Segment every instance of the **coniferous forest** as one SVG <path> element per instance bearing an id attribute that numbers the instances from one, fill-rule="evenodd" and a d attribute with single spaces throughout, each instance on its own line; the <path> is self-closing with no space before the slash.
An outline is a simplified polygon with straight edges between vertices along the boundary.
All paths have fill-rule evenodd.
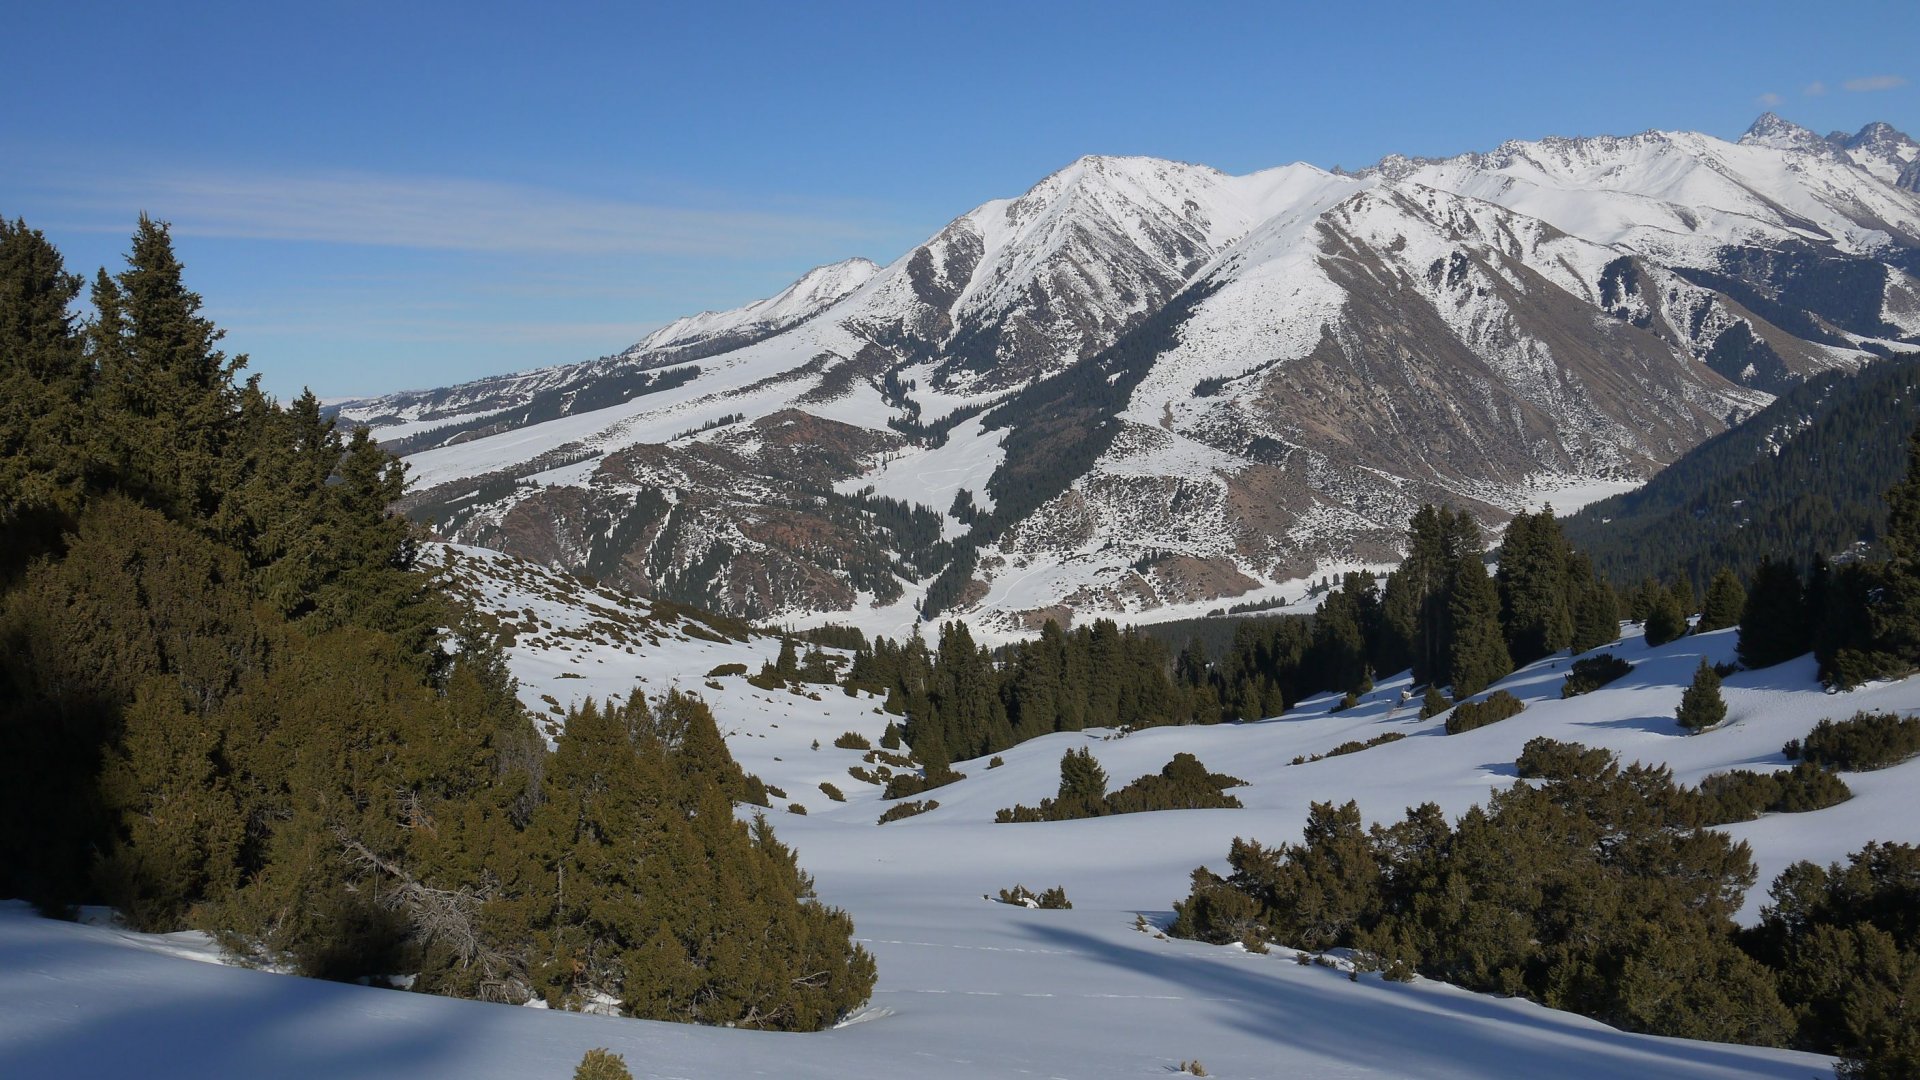
<path id="1" fill-rule="evenodd" d="M 418 973 L 417 989 L 492 1000 L 613 1009 L 633 1016 L 804 1031 L 828 1026 L 869 995 L 876 972 L 844 913 L 815 901 L 810 880 L 762 818 L 743 824 L 732 809 L 750 790 L 703 703 L 686 696 L 579 705 L 551 751 L 519 704 L 503 661 L 415 566 L 415 537 L 390 507 L 403 490 L 403 468 L 362 431 L 340 432 L 310 393 L 283 405 L 240 376 L 247 360 L 223 354 L 161 223 L 141 218 L 123 269 L 83 281 L 36 229 L 0 220 L 0 896 L 26 896 L 53 914 L 87 902 L 113 904 L 140 930 L 207 929 L 239 957 L 336 980 Z M 91 314 L 72 314 L 84 288 Z"/>

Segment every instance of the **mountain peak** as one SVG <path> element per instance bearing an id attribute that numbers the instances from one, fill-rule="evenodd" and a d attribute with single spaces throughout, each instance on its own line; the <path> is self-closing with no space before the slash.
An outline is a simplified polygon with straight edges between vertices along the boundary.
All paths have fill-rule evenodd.
<path id="1" fill-rule="evenodd" d="M 1823 149 L 1828 145 L 1826 141 L 1809 129 L 1784 119 L 1770 110 L 1757 118 L 1738 141 L 1741 146 L 1760 146 L 1778 149 L 1799 149 L 1806 150 Z"/>

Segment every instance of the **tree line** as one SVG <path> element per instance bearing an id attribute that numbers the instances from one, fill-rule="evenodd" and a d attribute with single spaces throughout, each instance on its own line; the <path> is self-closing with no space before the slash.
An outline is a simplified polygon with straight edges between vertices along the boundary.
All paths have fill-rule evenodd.
<path id="1" fill-rule="evenodd" d="M 28 897 L 53 914 L 104 901 L 142 930 L 208 929 L 233 953 L 327 978 L 377 978 L 410 971 L 420 990 L 663 1018 L 791 1029 L 823 1028 L 867 996 L 875 974 L 844 913 L 825 906 L 765 821 L 739 822 L 731 805 L 751 792 L 704 705 L 688 697 L 578 707 L 551 751 L 520 706 L 504 663 L 480 635 L 444 634 L 464 618 L 415 565 L 415 537 L 389 508 L 405 485 L 402 465 L 359 430 L 342 434 L 309 393 L 284 406 L 239 376 L 246 358 L 225 356 L 161 224 L 142 216 L 123 272 L 94 276 L 88 318 L 74 314 L 83 283 L 38 230 L 0 220 L 0 894 Z"/>

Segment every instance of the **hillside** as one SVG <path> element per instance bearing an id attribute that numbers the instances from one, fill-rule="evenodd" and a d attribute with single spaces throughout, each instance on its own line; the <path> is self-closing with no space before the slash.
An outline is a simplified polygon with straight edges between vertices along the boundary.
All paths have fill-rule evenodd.
<path id="1" fill-rule="evenodd" d="M 1641 488 L 1588 505 L 1564 520 L 1564 531 L 1576 547 L 1592 556 L 1599 570 L 1623 586 L 1650 576 L 1664 580 L 1685 577 L 1701 590 L 1719 567 L 1749 569 L 1768 556 L 1804 566 L 1815 554 L 1833 558 L 1876 542 L 1887 521 L 1884 495 L 1906 468 L 1907 437 L 1920 421 L 1920 360 L 1891 360 L 1870 365 L 1853 375 L 1834 373 L 1809 379 L 1739 425 L 1691 450 Z"/>
<path id="2" fill-rule="evenodd" d="M 1803 1077 L 1826 1071 L 1827 1060 L 1797 1053 L 1634 1036 L 1522 1002 L 1472 995 L 1424 979 L 1401 985 L 1270 955 L 1159 938 L 1132 928 L 1136 912 L 1163 926 L 1194 865 L 1216 866 L 1234 836 L 1277 842 L 1297 837 L 1309 801 L 1357 799 L 1368 819 L 1394 820 L 1408 803 L 1431 798 L 1455 816 L 1512 780 L 1519 747 L 1538 734 L 1610 748 L 1627 760 L 1667 763 L 1688 784 L 1719 770 L 1783 768 L 1780 746 L 1821 719 L 1864 709 L 1920 710 L 1920 680 L 1881 684 L 1836 698 L 1818 688 L 1808 659 L 1727 679 L 1728 723 L 1697 737 L 1680 734 L 1670 714 L 1699 656 L 1729 660 L 1734 636 L 1725 630 L 1649 650 L 1633 631 L 1609 650 L 1635 664 L 1630 676 L 1582 698 L 1560 699 L 1565 657 L 1535 663 L 1498 684 L 1528 703 L 1523 716 L 1457 736 L 1398 701 L 1406 678 L 1384 680 L 1358 707 L 1332 714 L 1332 698 L 1317 698 L 1284 716 L 1248 724 L 1046 736 L 1006 751 L 1004 766 L 956 762 L 968 778 L 939 790 L 937 811 L 877 826 L 878 791 L 845 776 L 862 754 L 830 745 L 849 728 L 876 736 L 885 719 L 872 698 L 762 691 L 731 675 L 709 690 L 699 675 L 711 661 L 774 659 L 772 639 L 714 643 L 654 614 L 660 637 L 568 634 L 602 615 L 567 622 L 561 580 L 482 551 L 452 551 L 472 587 L 554 629 L 518 637 L 511 658 L 526 700 L 567 704 L 623 686 L 677 681 L 712 701 L 735 757 L 809 809 L 777 816 L 828 901 L 848 908 L 882 975 L 869 1009 L 835 1031 L 804 1037 L 538 1012 L 348 987 L 193 963 L 179 954 L 206 951 L 191 942 L 37 920 L 18 908 L 0 914 L 0 964 L 13 988 L 0 1030 L 0 1066 L 9 1072 L 205 1076 L 271 1067 L 290 1076 L 417 1076 L 422 1063 L 472 1076 L 564 1075 L 585 1048 L 605 1045 L 624 1055 L 637 1076 L 897 1076 L 904 1063 L 930 1077 L 1029 1072 L 1060 1076 L 1159 1075 L 1195 1057 L 1215 1076 L 1514 1076 Z M 1247 779 L 1240 810 L 1178 811 L 1037 824 L 994 825 L 994 810 L 1050 793 L 1065 748 L 1087 748 L 1117 780 L 1152 771 L 1183 750 Z M 1880 772 L 1846 775 L 1854 799 L 1811 814 L 1771 814 L 1725 830 L 1752 845 L 1761 877 L 1741 916 L 1752 920 L 1774 875 L 1794 859 L 1835 860 L 1870 838 L 1920 842 L 1920 760 Z M 981 899 L 1015 883 L 1065 886 L 1072 911 L 1031 911 Z M 1302 765 L 1290 761 L 1389 731 L 1404 740 Z M 848 801 L 832 802 L 812 785 L 836 778 Z M 576 583 L 577 601 L 602 602 Z"/>
<path id="3" fill-rule="evenodd" d="M 494 547 L 639 591 L 757 620 L 849 622 L 898 636 L 923 615 L 965 611 L 987 633 L 1020 634 L 1049 616 L 1179 618 L 1231 603 L 1295 597 L 1304 579 L 1397 557 L 1399 525 L 1422 500 L 1465 504 L 1492 522 L 1550 497 L 1561 509 L 1630 487 L 1806 379 L 1920 343 L 1920 197 L 1910 185 L 1914 143 L 1883 124 L 1830 140 L 1766 116 L 1738 143 L 1686 132 L 1520 142 L 1437 162 L 1392 158 L 1353 175 L 1296 164 L 1235 177 L 1202 166 L 1142 158 L 1081 158 L 1015 198 L 987 201 L 883 268 L 856 261 L 818 269 L 775 298 L 678 321 L 617 356 L 439 390 L 347 403 L 341 409 L 408 456 L 411 514 L 453 541 Z"/>

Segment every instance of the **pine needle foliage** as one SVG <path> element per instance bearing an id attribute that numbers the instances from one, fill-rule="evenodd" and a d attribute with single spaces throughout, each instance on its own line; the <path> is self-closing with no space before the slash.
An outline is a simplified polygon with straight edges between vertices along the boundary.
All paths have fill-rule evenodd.
<path id="1" fill-rule="evenodd" d="M 732 805 L 765 790 L 737 768 L 706 705 L 684 696 L 579 707 L 550 754 L 490 642 L 440 630 L 466 619 L 415 566 L 416 536 L 391 507 L 404 488 L 404 469 L 362 430 L 342 432 L 308 393 L 284 405 L 236 378 L 245 360 L 224 355 L 160 223 L 141 218 L 125 271 L 93 280 L 94 318 L 82 327 L 58 311 L 79 289 L 42 237 L 18 223 L 0 226 L 0 661 L 0 890 L 55 908 L 107 900 L 142 930 L 206 929 L 239 956 L 339 980 L 416 971 L 420 990 L 520 1003 L 537 994 L 554 1004 L 662 1018 L 785 1029 L 824 1028 L 869 994 L 874 968 L 843 913 L 825 906 L 765 822 L 738 823 Z"/>

